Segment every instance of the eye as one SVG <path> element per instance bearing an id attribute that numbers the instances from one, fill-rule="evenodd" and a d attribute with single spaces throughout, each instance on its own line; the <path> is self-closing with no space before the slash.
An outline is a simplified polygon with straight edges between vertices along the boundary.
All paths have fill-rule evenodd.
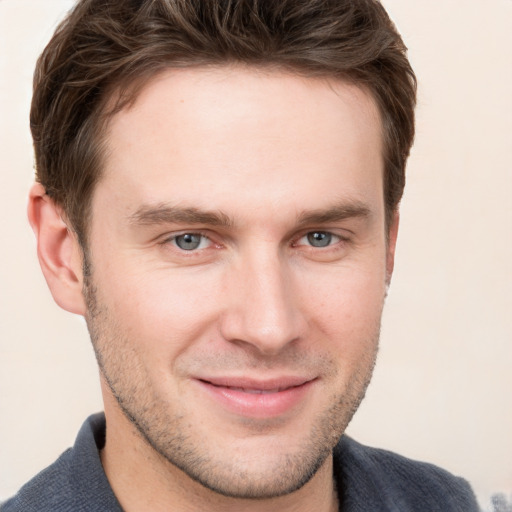
<path id="1" fill-rule="evenodd" d="M 209 246 L 210 240 L 205 236 L 201 234 L 197 233 L 186 233 L 173 237 L 172 242 L 180 249 L 186 251 L 192 251 L 205 248 Z"/>
<path id="2" fill-rule="evenodd" d="M 341 239 L 340 237 L 329 232 L 323 231 L 312 231 L 303 236 L 299 241 L 299 245 L 309 245 L 313 247 L 320 248 L 327 247 L 331 245 L 340 241 Z"/>

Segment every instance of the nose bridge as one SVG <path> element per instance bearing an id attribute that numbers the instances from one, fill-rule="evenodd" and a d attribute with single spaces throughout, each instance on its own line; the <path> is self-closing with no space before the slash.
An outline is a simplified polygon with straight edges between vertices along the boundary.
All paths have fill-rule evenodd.
<path id="1" fill-rule="evenodd" d="M 229 340 L 251 344 L 261 352 L 268 354 L 278 352 L 289 343 L 301 336 L 304 323 L 301 314 L 293 281 L 288 262 L 280 256 L 279 251 L 269 242 L 262 242 L 257 248 L 240 257 L 235 272 L 237 277 L 230 283 L 229 290 L 231 298 L 224 325 L 224 336 Z"/>

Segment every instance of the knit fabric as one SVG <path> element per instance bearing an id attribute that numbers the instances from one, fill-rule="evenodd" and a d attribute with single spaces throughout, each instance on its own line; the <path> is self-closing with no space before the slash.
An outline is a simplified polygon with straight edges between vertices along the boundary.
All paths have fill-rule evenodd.
<path id="1" fill-rule="evenodd" d="M 340 501 L 340 512 L 479 512 L 473 492 L 467 482 L 435 466 L 410 460 L 387 451 L 363 446 L 344 435 L 334 451 L 334 475 Z M 123 512 L 109 484 L 100 461 L 99 452 L 105 441 L 105 418 L 103 414 L 97 414 L 88 418 L 80 430 L 74 446 L 63 453 L 58 460 L 23 486 L 15 496 L 0 506 L 0 512 Z"/>

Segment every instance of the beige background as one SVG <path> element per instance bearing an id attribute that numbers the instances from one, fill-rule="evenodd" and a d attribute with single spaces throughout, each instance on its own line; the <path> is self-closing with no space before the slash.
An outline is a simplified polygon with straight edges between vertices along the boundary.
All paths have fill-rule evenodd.
<path id="1" fill-rule="evenodd" d="M 409 165 L 395 275 L 385 313 L 380 361 L 366 400 L 350 428 L 350 434 L 362 441 L 435 463 L 467 478 L 472 483 L 484 507 L 490 509 L 489 495 L 496 491 L 512 494 L 512 32 L 512 0 L 385 0 L 385 4 L 407 42 L 420 85 L 417 140 Z M 72 2 L 68 0 L 0 0 L 0 471 L 0 498 L 4 498 L 71 444 L 85 416 L 101 408 L 95 363 L 83 320 L 59 310 L 53 303 L 37 265 L 34 240 L 25 218 L 26 193 L 32 178 L 32 154 L 28 120 L 33 63 L 62 15 Z"/>

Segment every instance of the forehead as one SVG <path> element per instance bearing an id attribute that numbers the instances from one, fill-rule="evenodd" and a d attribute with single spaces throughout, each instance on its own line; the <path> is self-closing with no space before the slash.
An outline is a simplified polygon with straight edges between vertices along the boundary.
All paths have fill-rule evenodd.
<path id="1" fill-rule="evenodd" d="M 371 193 L 382 196 L 382 143 L 380 115 L 372 97 L 359 87 L 334 79 L 310 78 L 281 71 L 235 66 L 226 67 L 171 70 L 162 73 L 146 84 L 133 104 L 115 115 L 109 124 L 107 136 L 108 153 L 103 177 L 98 186 L 132 203 L 133 210 L 137 208 L 136 202 L 149 203 L 175 201 L 196 207 L 221 208 L 228 202 L 233 207 L 252 204 L 251 199 L 261 202 L 263 196 L 274 205 L 286 206 L 298 194 L 338 196 Z"/>

